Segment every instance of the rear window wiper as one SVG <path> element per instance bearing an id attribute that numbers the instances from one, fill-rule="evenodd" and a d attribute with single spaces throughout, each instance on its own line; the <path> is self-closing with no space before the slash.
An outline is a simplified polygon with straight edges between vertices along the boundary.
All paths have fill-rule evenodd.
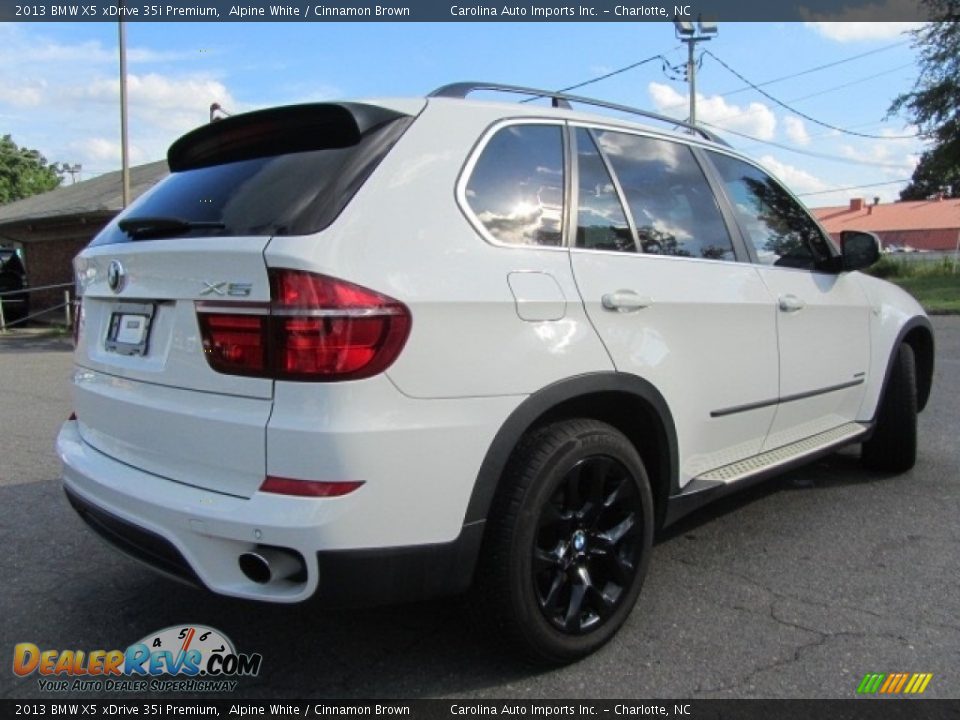
<path id="1" fill-rule="evenodd" d="M 224 223 L 213 221 L 194 221 L 173 217 L 134 217 L 124 219 L 118 222 L 118 227 L 133 238 L 169 236 L 181 234 L 196 229 L 222 229 L 226 227 Z"/>

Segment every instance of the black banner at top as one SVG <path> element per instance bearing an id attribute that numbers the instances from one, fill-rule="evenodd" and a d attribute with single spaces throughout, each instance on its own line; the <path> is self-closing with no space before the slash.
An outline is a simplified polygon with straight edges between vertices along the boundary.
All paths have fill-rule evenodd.
<path id="1" fill-rule="evenodd" d="M 67 0 L 0 0 L 0 21 L 39 22 L 225 22 L 646 22 L 682 20 L 745 21 L 868 21 L 882 22 L 927 20 L 928 7 L 918 0 L 491 0 L 174 0 L 168 3 L 157 0 L 86 0 L 71 2 Z"/>

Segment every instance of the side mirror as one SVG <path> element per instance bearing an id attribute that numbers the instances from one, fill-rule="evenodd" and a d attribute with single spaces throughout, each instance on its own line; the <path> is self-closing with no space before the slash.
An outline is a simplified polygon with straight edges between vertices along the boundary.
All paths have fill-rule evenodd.
<path id="1" fill-rule="evenodd" d="M 843 267 L 843 271 L 848 271 L 864 269 L 872 265 L 880 259 L 880 241 L 874 233 L 859 231 L 843 231 L 840 237 Z"/>

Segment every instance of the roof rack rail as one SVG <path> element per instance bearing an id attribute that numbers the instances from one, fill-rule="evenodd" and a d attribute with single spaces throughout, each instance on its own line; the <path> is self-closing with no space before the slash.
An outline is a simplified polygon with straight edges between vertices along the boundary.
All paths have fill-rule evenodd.
<path id="1" fill-rule="evenodd" d="M 570 103 L 573 102 L 605 108 L 656 120 L 684 128 L 712 142 L 728 146 L 726 141 L 707 129 L 657 113 L 619 104 L 599 100 L 587 97 L 533 88 L 488 82 L 459 82 L 442 86 L 429 93 L 428 97 L 463 98 L 476 91 L 487 90 L 506 92 L 534 96 L 530 99 L 549 98 L 553 107 L 558 108 L 571 109 Z"/>

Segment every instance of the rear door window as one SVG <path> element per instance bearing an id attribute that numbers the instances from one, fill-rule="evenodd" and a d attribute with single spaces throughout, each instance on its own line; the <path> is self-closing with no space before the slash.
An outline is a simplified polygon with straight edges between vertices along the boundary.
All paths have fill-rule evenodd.
<path id="1" fill-rule="evenodd" d="M 735 260 L 734 247 L 715 196 L 690 148 L 683 144 L 656 138 L 602 130 L 596 134 L 601 149 L 609 160 L 618 179 L 633 218 L 641 248 L 646 253 L 717 260 Z"/>
<path id="2" fill-rule="evenodd" d="M 495 132 L 484 147 L 470 175 L 465 191 L 467 204 L 476 218 L 497 242 L 510 245 L 561 246 L 562 242 L 562 222 L 564 207 L 564 157 L 561 125 L 509 125 Z"/>
<path id="3" fill-rule="evenodd" d="M 591 249 L 636 252 L 637 248 L 622 205 L 613 180 L 589 132 L 583 128 L 577 128 L 576 133 L 578 193 L 576 247 Z"/>

